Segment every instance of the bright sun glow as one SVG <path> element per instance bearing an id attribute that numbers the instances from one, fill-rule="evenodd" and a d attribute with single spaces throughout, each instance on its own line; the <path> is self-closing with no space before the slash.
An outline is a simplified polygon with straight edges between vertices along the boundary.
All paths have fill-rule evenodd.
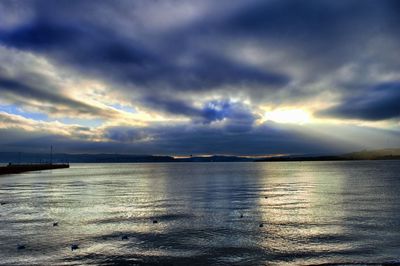
<path id="1" fill-rule="evenodd" d="M 265 114 L 265 119 L 279 123 L 287 123 L 300 124 L 304 124 L 310 122 L 311 118 L 310 114 L 306 111 L 298 109 L 278 109 L 276 110 L 270 111 Z"/>

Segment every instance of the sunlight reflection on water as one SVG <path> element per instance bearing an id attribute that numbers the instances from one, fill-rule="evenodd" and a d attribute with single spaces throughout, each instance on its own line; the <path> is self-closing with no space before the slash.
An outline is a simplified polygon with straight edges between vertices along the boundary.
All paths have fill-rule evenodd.
<path id="1" fill-rule="evenodd" d="M 115 265 L 126 263 L 153 264 L 161 263 L 178 264 L 204 264 L 249 265 L 270 263 L 279 264 L 305 264 L 365 262 L 387 262 L 399 260 L 400 236 L 399 229 L 400 219 L 400 161 L 376 161 L 370 162 L 226 163 L 114 164 L 74 164 L 71 168 L 0 177 L 0 201 L 6 203 L 0 206 L 0 265 L 58 264 Z M 80 248 L 72 252 L 69 246 L 77 242 Z M 17 244 L 26 244 L 26 250 L 17 250 Z M 58 221 L 60 226 L 52 227 L 53 221 Z M 128 236 L 127 240 L 120 239 L 124 235 Z"/>

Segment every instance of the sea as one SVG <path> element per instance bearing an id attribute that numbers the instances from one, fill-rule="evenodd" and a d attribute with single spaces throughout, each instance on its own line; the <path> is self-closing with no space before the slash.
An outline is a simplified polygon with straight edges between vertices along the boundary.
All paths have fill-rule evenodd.
<path id="1" fill-rule="evenodd" d="M 0 265 L 319 265 L 400 264 L 400 161 L 387 161 L 285 162 L 186 163 L 80 164 L 72 164 L 70 168 L 0 176 Z M 71 250 L 73 244 L 77 249 Z"/>

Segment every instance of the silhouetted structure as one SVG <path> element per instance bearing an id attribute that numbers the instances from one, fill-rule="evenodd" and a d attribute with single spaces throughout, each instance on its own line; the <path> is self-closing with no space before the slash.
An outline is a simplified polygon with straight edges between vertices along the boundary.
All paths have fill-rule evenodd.
<path id="1" fill-rule="evenodd" d="M 48 170 L 52 169 L 69 168 L 69 164 L 12 164 L 10 163 L 6 166 L 0 167 L 0 175 L 5 174 L 14 174 L 31 171 Z"/>

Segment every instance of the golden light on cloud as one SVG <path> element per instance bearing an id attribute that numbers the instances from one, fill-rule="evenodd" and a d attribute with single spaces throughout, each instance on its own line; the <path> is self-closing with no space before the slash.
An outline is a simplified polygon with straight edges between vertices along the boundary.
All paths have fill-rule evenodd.
<path id="1" fill-rule="evenodd" d="M 311 122 L 311 117 L 310 113 L 304 110 L 300 109 L 275 109 L 277 110 L 272 110 L 265 113 L 264 118 L 266 120 L 273 121 L 279 123 L 303 124 L 305 124 Z"/>

